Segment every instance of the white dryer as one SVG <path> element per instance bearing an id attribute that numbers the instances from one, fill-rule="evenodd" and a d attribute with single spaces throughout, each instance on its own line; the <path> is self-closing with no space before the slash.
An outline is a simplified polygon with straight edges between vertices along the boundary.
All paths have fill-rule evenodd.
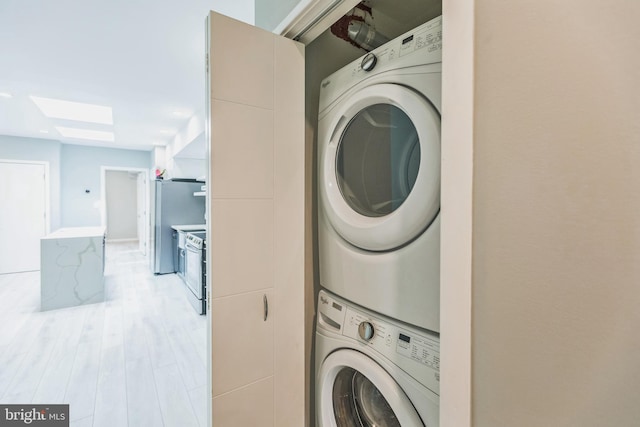
<path id="1" fill-rule="evenodd" d="M 437 335 L 413 328 L 357 307 L 321 290 L 318 301 L 318 315 L 316 333 L 316 427 L 372 427 L 376 426 L 399 427 L 437 427 L 439 423 L 439 339 Z"/>
<path id="2" fill-rule="evenodd" d="M 321 85 L 318 130 L 318 179 L 319 207 L 318 226 L 320 281 L 321 286 L 353 302 L 380 313 L 429 330 L 439 332 L 440 192 L 440 116 L 441 94 L 441 17 L 438 17 L 372 51 L 323 80 Z"/>

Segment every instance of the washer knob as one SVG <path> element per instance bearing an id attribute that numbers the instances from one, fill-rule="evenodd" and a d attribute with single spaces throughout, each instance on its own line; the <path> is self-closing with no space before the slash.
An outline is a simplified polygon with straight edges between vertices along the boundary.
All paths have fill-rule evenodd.
<path id="1" fill-rule="evenodd" d="M 361 63 L 361 68 L 365 71 L 371 71 L 375 66 L 377 62 L 377 58 L 375 54 L 373 53 L 368 53 L 363 59 Z"/>
<path id="2" fill-rule="evenodd" d="M 361 338 L 366 341 L 368 341 L 372 339 L 374 335 L 375 330 L 373 324 L 370 322 L 364 321 L 366 322 L 361 322 L 358 327 L 358 333 Z"/>

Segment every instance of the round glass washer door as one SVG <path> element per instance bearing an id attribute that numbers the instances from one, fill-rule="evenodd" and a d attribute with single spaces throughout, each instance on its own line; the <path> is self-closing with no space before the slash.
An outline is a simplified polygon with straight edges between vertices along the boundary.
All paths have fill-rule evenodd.
<path id="1" fill-rule="evenodd" d="M 437 110 L 421 95 L 403 86 L 392 84 L 377 84 L 359 91 L 349 98 L 336 113 L 321 144 L 325 144 L 320 160 L 320 192 L 323 206 L 331 224 L 344 239 L 360 248 L 373 251 L 391 250 L 410 242 L 425 230 L 437 215 L 440 205 L 440 116 Z"/>
<path id="2" fill-rule="evenodd" d="M 318 378 L 318 418 L 320 427 L 425 427 L 419 415 L 402 389 L 386 371 L 373 360 L 361 353 L 353 350 L 343 349 L 330 354 L 323 363 Z"/>

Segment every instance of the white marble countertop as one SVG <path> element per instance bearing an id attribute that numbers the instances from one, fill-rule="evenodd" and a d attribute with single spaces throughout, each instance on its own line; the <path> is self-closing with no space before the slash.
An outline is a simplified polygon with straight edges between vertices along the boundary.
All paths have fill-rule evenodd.
<path id="1" fill-rule="evenodd" d="M 175 225 L 171 226 L 171 228 L 177 231 L 189 231 L 206 230 L 206 224 L 198 224 L 194 225 Z"/>
<path id="2" fill-rule="evenodd" d="M 68 228 L 61 228 L 41 238 L 44 239 L 61 239 L 68 238 L 91 237 L 99 237 L 104 235 L 105 231 L 105 227 L 70 227 Z"/>

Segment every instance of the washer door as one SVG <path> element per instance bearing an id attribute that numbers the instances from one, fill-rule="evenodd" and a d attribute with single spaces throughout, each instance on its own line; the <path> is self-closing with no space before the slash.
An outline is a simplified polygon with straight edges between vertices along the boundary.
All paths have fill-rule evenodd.
<path id="1" fill-rule="evenodd" d="M 438 213 L 440 202 L 440 114 L 424 97 L 412 90 L 396 84 L 377 84 L 359 91 L 349 98 L 337 113 L 320 143 L 324 144 L 319 165 L 321 198 L 329 220 L 338 233 L 347 241 L 360 248 L 373 251 L 391 250 L 410 242 L 426 229 Z"/>
<path id="2" fill-rule="evenodd" d="M 383 368 L 371 359 L 359 352 L 353 350 L 343 349 L 330 354 L 322 364 L 318 378 L 318 398 L 317 416 L 320 427 L 425 427 L 419 415 L 401 388 Z"/>

